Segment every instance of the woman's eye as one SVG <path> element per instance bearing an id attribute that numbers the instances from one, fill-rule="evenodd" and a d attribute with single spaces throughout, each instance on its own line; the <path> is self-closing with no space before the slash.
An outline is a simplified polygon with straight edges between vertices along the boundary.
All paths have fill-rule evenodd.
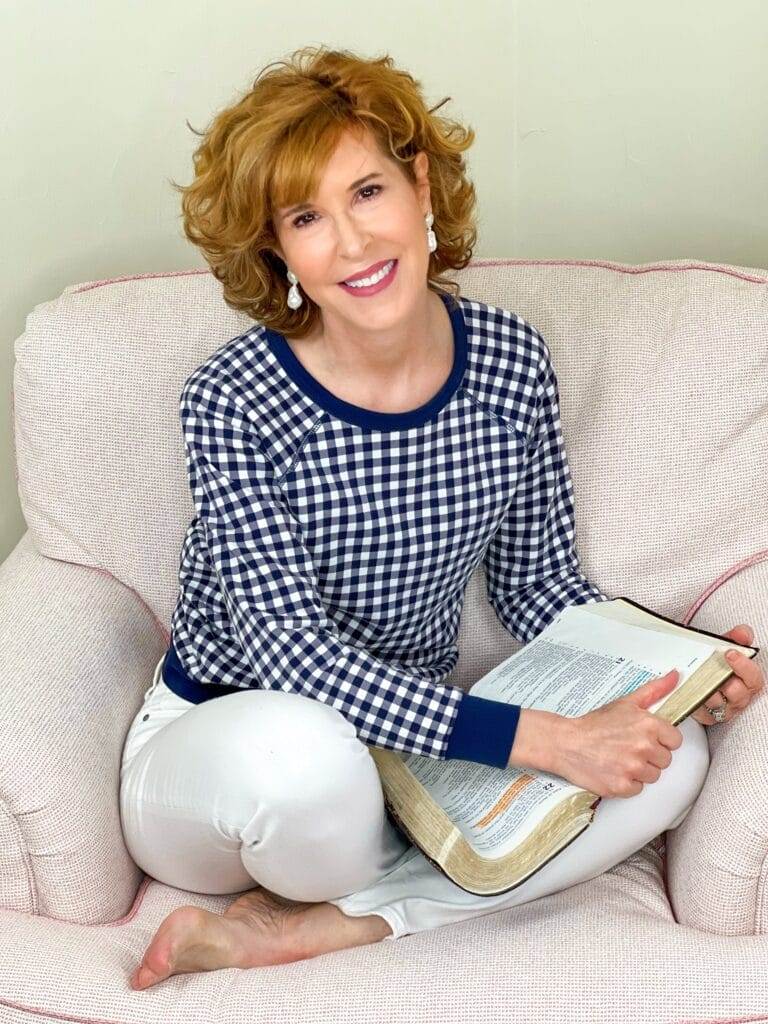
<path id="1" fill-rule="evenodd" d="M 374 190 L 373 195 L 365 197 L 365 199 L 370 199 L 375 197 L 379 192 L 383 190 L 384 186 L 376 184 L 365 186 L 358 190 L 358 195 L 369 190 Z M 302 228 L 308 223 L 312 223 L 311 221 L 307 222 L 303 219 L 312 215 L 305 213 L 296 218 L 293 222 L 293 225 L 298 228 Z"/>

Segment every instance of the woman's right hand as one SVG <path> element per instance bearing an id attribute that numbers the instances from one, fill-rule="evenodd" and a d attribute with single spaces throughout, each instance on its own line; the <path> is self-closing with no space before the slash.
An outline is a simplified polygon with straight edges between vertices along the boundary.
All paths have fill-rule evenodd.
<path id="1" fill-rule="evenodd" d="M 683 736 L 680 729 L 645 709 L 673 690 L 678 681 L 677 669 L 664 676 L 653 678 L 629 694 L 581 716 L 562 719 L 562 735 L 558 737 L 557 766 L 554 771 L 570 782 L 602 797 L 630 797 L 641 793 L 644 784 L 657 781 L 663 769 L 671 764 L 672 752 L 682 744 Z"/>

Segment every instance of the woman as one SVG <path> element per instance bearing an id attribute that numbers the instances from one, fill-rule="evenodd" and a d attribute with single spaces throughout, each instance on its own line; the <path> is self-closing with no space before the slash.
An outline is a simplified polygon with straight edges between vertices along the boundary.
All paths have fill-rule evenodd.
<path id="1" fill-rule="evenodd" d="M 385 58 L 368 62 L 348 53 L 306 48 L 261 77 L 237 104 L 217 116 L 195 156 L 196 180 L 184 191 L 185 232 L 205 254 L 231 306 L 247 312 L 257 324 L 213 353 L 183 384 L 180 409 L 195 516 L 184 539 L 171 641 L 126 739 L 121 770 L 121 811 L 128 850 L 148 874 L 178 888 L 205 893 L 242 893 L 221 916 L 184 906 L 164 919 L 130 981 L 143 989 L 175 973 L 281 963 L 407 934 L 524 903 L 599 874 L 683 819 L 701 788 L 709 763 L 705 707 L 675 728 L 644 710 L 675 685 L 672 675 L 650 681 L 633 693 L 577 720 L 474 697 L 441 683 L 457 662 L 456 636 L 466 580 L 482 558 L 492 607 L 510 634 L 527 643 L 567 604 L 609 599 L 582 575 L 576 554 L 571 486 L 560 429 L 557 384 L 546 343 L 534 328 L 512 312 L 462 297 L 441 271 L 466 266 L 474 243 L 474 192 L 461 159 L 474 134 L 427 111 L 416 82 Z M 472 896 L 440 874 L 388 819 L 369 745 L 496 766 L 525 765 L 555 772 L 604 796 L 591 828 L 517 889 L 494 898 Z M 763 685 L 755 662 L 739 656 L 725 693 L 729 721 Z M 725 635 L 749 644 L 748 626 Z"/>

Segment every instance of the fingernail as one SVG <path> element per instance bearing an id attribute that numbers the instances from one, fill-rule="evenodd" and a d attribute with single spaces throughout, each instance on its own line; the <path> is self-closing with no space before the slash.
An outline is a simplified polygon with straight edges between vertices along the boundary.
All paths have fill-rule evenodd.
<path id="1" fill-rule="evenodd" d="M 738 656 L 737 652 L 729 650 L 726 654 L 726 657 L 729 662 L 732 662 L 736 660 Z"/>

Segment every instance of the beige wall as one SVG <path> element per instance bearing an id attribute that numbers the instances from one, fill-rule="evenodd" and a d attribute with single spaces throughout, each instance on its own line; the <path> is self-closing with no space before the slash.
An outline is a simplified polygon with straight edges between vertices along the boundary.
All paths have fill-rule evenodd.
<path id="1" fill-rule="evenodd" d="M 13 346 L 31 309 L 73 283 L 117 275 L 205 266 L 180 231 L 177 196 L 167 180 L 189 181 L 194 143 L 184 119 L 199 129 L 268 63 L 305 44 L 324 43 L 372 56 L 388 52 L 422 82 L 430 102 L 453 97 L 443 110 L 472 124 L 478 136 L 467 160 L 479 194 L 480 230 L 476 257 L 603 258 L 632 262 L 685 257 L 765 268 L 768 264 L 768 61 L 768 7 L 763 0 L 646 0 L 641 5 L 613 0 L 441 0 L 430 3 L 408 0 L 351 5 L 344 0 L 293 0 L 289 5 L 253 0 L 140 2 L 0 0 L 0 174 L 2 290 L 0 364 L 0 561 L 25 530 L 15 487 L 11 425 Z"/>

